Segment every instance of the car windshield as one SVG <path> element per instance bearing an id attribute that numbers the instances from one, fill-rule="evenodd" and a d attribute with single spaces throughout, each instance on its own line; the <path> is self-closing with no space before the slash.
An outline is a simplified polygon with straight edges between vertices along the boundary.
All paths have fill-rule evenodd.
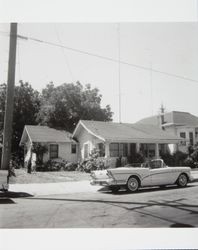
<path id="1" fill-rule="evenodd" d="M 159 168 L 163 168 L 165 165 L 162 160 L 150 160 L 152 161 L 148 161 L 146 162 L 141 164 L 141 167 L 146 168 L 155 169 Z"/>

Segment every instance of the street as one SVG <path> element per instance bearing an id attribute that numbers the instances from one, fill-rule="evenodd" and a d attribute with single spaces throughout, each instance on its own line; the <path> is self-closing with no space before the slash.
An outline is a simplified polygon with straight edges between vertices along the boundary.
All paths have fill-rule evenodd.
<path id="1" fill-rule="evenodd" d="M 115 194 L 111 193 L 107 189 L 103 188 L 98 191 L 83 192 L 62 194 L 39 196 L 32 196 L 28 193 L 12 192 L 8 192 L 7 195 L 0 193 L 1 197 L 0 202 L 0 228 L 133 228 L 166 227 L 198 227 L 198 183 L 191 183 L 185 188 L 169 187 L 162 189 L 157 188 L 143 189 L 136 193 L 130 194 L 123 190 Z"/>

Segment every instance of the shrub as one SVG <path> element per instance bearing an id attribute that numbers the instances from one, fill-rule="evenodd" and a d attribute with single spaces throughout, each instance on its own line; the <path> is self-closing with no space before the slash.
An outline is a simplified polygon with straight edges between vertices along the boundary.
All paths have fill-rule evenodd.
<path id="1" fill-rule="evenodd" d="M 186 165 L 187 165 L 191 167 L 192 168 L 197 168 L 198 166 L 198 146 L 197 144 L 193 146 L 189 146 L 188 149 L 189 154 L 186 160 L 185 159 Z"/>
<path id="2" fill-rule="evenodd" d="M 88 159 L 84 161 L 81 163 L 80 164 L 77 169 L 79 171 L 83 171 L 89 173 L 94 170 L 100 170 L 105 169 L 107 168 L 106 164 L 106 160 L 104 158 L 100 158 L 99 155 L 99 151 L 97 149 L 93 149 Z"/>
<path id="3" fill-rule="evenodd" d="M 65 171 L 75 171 L 77 169 L 78 165 L 75 163 L 69 162 L 68 164 L 67 162 L 63 168 Z"/>
<path id="4" fill-rule="evenodd" d="M 135 153 L 135 154 L 128 156 L 127 157 L 127 161 L 129 164 L 134 163 L 143 163 L 145 160 L 145 156 L 144 158 L 143 154 L 139 153 Z"/>
<path id="5" fill-rule="evenodd" d="M 39 171 L 62 171 L 60 170 L 67 171 L 75 171 L 77 167 L 77 164 L 71 162 L 67 162 L 67 161 L 61 158 L 56 158 L 58 159 L 52 159 L 47 161 L 47 162 L 42 165 L 37 166 L 36 170 Z"/>
<path id="6" fill-rule="evenodd" d="M 164 161 L 166 165 L 171 166 L 181 166 L 186 165 L 186 159 L 188 155 L 187 154 L 180 151 L 175 152 L 172 156 L 170 153 L 162 154 L 161 153 L 161 157 Z"/>

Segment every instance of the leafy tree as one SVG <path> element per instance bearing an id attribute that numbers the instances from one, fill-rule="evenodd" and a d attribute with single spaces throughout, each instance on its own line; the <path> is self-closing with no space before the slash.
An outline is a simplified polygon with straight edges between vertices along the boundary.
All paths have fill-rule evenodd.
<path id="1" fill-rule="evenodd" d="M 20 150 L 19 144 L 22 134 L 25 125 L 33 125 L 37 124 L 36 117 L 40 107 L 40 99 L 39 92 L 34 90 L 28 82 L 24 83 L 23 81 L 19 81 L 20 86 L 15 86 L 14 102 L 13 121 L 13 126 L 12 147 L 12 152 L 19 156 L 17 157 L 23 156 L 23 153 L 21 148 Z M 3 118 L 5 111 L 6 88 L 6 84 L 1 84 L 0 87 L 0 103 L 2 111 L 0 118 L 0 129 L 3 130 Z"/>
<path id="2" fill-rule="evenodd" d="M 102 97 L 97 88 L 91 88 L 91 84 L 87 84 L 84 88 L 79 81 L 75 84 L 72 83 L 68 84 L 63 84 L 57 87 L 55 87 L 53 83 L 48 84 L 44 90 L 43 88 L 42 95 L 41 108 L 37 117 L 40 124 L 47 125 L 59 129 L 63 129 L 67 130 L 71 132 L 73 130 L 80 119 L 90 120 L 107 121 L 112 121 L 112 114 L 110 106 L 108 105 L 104 108 L 101 107 L 101 99 Z"/>

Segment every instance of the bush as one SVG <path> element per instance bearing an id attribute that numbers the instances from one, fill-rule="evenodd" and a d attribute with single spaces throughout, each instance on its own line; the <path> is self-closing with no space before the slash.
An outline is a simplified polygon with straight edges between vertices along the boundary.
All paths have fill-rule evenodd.
<path id="1" fill-rule="evenodd" d="M 36 168 L 37 171 L 62 171 L 60 170 L 65 171 L 75 171 L 77 167 L 77 164 L 71 162 L 67 162 L 66 160 L 59 158 L 56 159 L 48 160 L 45 164 L 41 165 Z"/>
<path id="2" fill-rule="evenodd" d="M 104 158 L 100 158 L 99 155 L 99 151 L 95 149 L 93 149 L 88 159 L 79 164 L 78 168 L 75 170 L 82 171 L 89 173 L 94 170 L 102 170 L 107 168 L 106 164 L 106 160 Z"/>
<path id="3" fill-rule="evenodd" d="M 134 163 L 143 163 L 145 160 L 145 156 L 144 158 L 143 154 L 139 153 L 135 153 L 135 154 L 128 156 L 127 157 L 127 161 L 129 164 Z"/>
<path id="4" fill-rule="evenodd" d="M 175 152 L 172 156 L 170 153 L 162 154 L 161 153 L 161 157 L 164 161 L 166 165 L 171 166 L 180 166 L 187 165 L 186 160 L 186 159 L 188 156 L 189 155 L 180 151 Z"/>
<path id="5" fill-rule="evenodd" d="M 190 166 L 192 168 L 197 168 L 198 166 L 198 146 L 197 144 L 193 146 L 189 146 L 188 149 L 189 155 L 185 161 L 187 166 Z"/>

